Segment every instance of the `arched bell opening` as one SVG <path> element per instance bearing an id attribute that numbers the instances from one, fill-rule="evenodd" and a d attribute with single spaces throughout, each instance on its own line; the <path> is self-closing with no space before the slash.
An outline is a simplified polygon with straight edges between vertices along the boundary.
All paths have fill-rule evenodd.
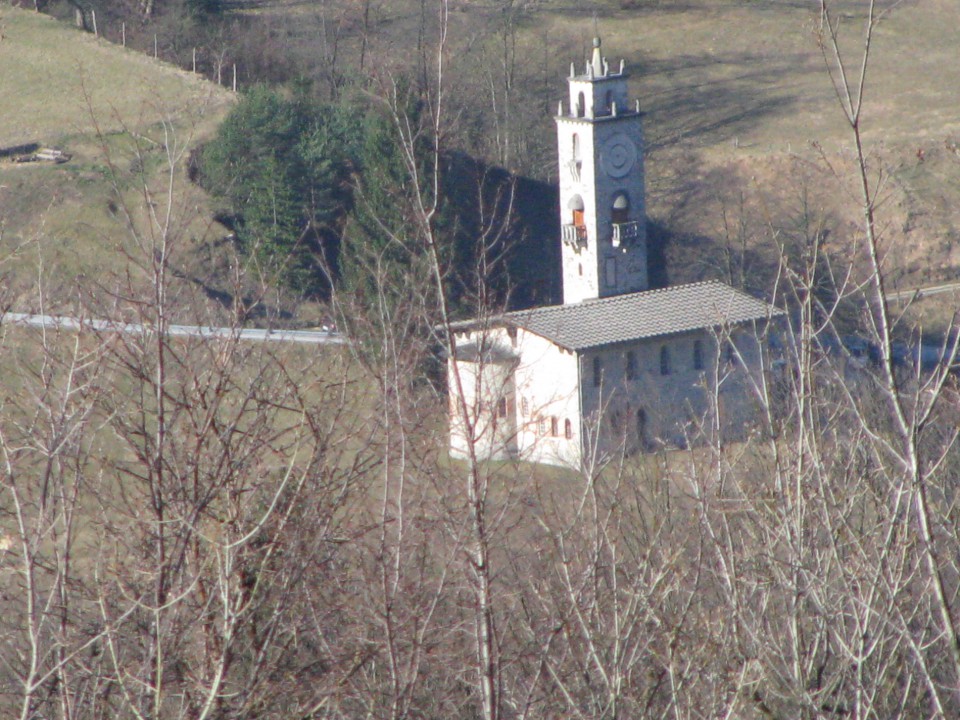
<path id="1" fill-rule="evenodd" d="M 612 222 L 615 224 L 622 224 L 628 222 L 629 217 L 630 203 L 629 196 L 624 190 L 615 194 L 611 210 Z"/>

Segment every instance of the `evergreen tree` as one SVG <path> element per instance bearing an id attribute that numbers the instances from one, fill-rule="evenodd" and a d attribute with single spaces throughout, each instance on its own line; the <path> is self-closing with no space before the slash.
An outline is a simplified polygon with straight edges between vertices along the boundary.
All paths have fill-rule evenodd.
<path id="1" fill-rule="evenodd" d="M 299 291 L 317 291 L 320 274 L 316 267 L 322 236 L 344 204 L 341 189 L 347 161 L 343 148 L 349 145 L 341 136 L 348 124 L 343 122 L 338 109 L 321 107 L 310 101 L 302 90 L 289 100 L 269 89 L 258 87 L 251 90 L 224 121 L 215 139 L 205 147 L 202 158 L 202 182 L 214 195 L 223 199 L 237 218 L 237 234 L 243 251 L 256 256 L 268 270 Z"/>

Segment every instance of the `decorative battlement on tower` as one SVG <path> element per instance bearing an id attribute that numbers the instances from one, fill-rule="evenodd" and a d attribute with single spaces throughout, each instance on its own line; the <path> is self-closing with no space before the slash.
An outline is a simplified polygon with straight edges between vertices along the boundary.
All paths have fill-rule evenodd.
<path id="1" fill-rule="evenodd" d="M 591 121 L 608 119 L 640 113 L 639 100 L 634 101 L 632 108 L 628 97 L 626 80 L 630 77 L 625 70 L 625 61 L 621 59 L 618 72 L 611 72 L 607 59 L 601 55 L 601 39 L 595 37 L 592 58 L 585 63 L 583 74 L 577 75 L 575 65 L 571 62 L 569 79 L 569 99 L 566 111 L 561 101 L 558 110 L 558 116 Z"/>
<path id="2" fill-rule="evenodd" d="M 569 303 L 648 289 L 642 126 L 639 100 L 630 105 L 625 64 L 622 60 L 616 72 L 612 71 L 606 58 L 602 56 L 600 39 L 595 37 L 592 54 L 580 75 L 571 64 L 567 106 L 560 101 L 557 118 L 564 302 Z"/>

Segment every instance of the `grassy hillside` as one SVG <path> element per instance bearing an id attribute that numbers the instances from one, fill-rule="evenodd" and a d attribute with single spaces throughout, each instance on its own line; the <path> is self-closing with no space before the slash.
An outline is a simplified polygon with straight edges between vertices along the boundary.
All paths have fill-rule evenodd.
<path id="1" fill-rule="evenodd" d="M 232 94 L 191 74 L 85 34 L 45 16 L 3 5 L 0 12 L 0 150 L 26 144 L 56 147 L 73 156 L 67 164 L 16 163 L 0 158 L 0 228 L 2 232 L 2 261 L 8 303 L 35 307 L 40 286 L 53 306 L 88 292 L 102 301 L 132 267 L 129 256 L 137 255 L 123 221 L 122 199 L 141 228 L 146 230 L 144 185 L 156 193 L 154 209 L 164 207 L 170 158 L 182 162 L 196 142 L 211 134 L 233 101 Z M 188 183 L 181 163 L 174 172 L 173 200 L 179 205 L 177 235 L 187 244 L 215 231 L 208 219 L 207 199 Z"/>
<path id="2" fill-rule="evenodd" d="M 646 113 L 649 214 L 667 248 L 669 279 L 676 281 L 731 274 L 722 247 L 729 240 L 746 259 L 737 270 L 765 284 L 758 267 L 769 262 L 771 240 L 798 233 L 803 222 L 825 231 L 837 255 L 853 258 L 859 215 L 847 185 L 851 144 L 816 38 L 819 4 L 808 0 L 548 0 L 514 3 L 461 0 L 451 3 L 449 81 L 451 109 L 462 142 L 487 159 L 551 183 L 556 177 L 553 115 L 572 59 L 581 62 L 596 31 L 603 37 L 605 52 L 614 63 L 625 57 L 632 74 L 632 89 Z M 883 18 L 875 33 L 862 125 L 874 168 L 886 176 L 883 212 L 890 266 L 904 286 L 950 279 L 960 273 L 960 213 L 960 158 L 955 150 L 960 134 L 955 88 L 960 86 L 960 66 L 954 61 L 960 6 L 951 0 L 880 1 Z M 365 62 L 366 72 L 398 71 L 403 57 L 414 58 L 418 36 L 434 37 L 430 18 L 423 22 L 417 0 L 362 3 L 332 0 L 317 6 L 286 0 L 235 4 L 270 30 L 288 54 L 309 66 L 319 87 L 347 76 Z M 835 0 L 832 4 L 841 19 L 847 62 L 857 64 L 866 0 Z M 365 21 L 358 8 L 369 5 L 371 13 Z M 509 98 L 503 86 L 509 76 Z"/>
<path id="3" fill-rule="evenodd" d="M 800 0 L 605 0 L 547 0 L 514 4 L 515 15 L 503 12 L 507 4 L 463 0 L 451 3 L 450 115 L 457 118 L 459 142 L 477 144 L 469 149 L 547 183 L 556 180 L 553 114 L 571 61 L 581 59 L 597 30 L 613 63 L 624 56 L 632 73 L 632 89 L 646 113 L 648 210 L 668 262 L 666 280 L 743 276 L 762 288 L 776 241 L 810 232 L 825 234 L 837 256 L 855 259 L 859 216 L 848 183 L 850 141 L 816 41 L 817 4 Z M 35 279 L 38 256 L 46 259 L 45 273 L 59 273 L 56 286 L 70 285 L 75 277 L 116 260 L 117 222 L 110 209 L 110 186 L 90 117 L 96 117 L 119 161 L 122 179 L 134 189 L 137 164 L 130 159 L 138 135 L 162 143 L 160 121 L 171 120 L 179 141 L 189 145 L 209 132 L 230 101 L 229 94 L 184 72 L 101 41 L 31 12 L 0 9 L 0 50 L 0 148 L 24 142 L 54 143 L 75 156 L 66 166 L 22 168 L 0 163 L 0 208 L 6 228 L 4 245 L 25 240 L 31 245 L 15 276 Z M 960 117 L 955 100 L 960 68 L 953 60 L 960 6 L 950 0 L 883 2 L 888 9 L 877 31 L 867 86 L 864 130 L 874 166 L 886 179 L 882 217 L 891 268 L 902 286 L 949 280 L 960 273 L 960 154 Z M 364 58 L 364 73 L 395 72 L 415 59 L 421 4 L 413 0 L 376 1 L 365 25 L 354 2 L 331 0 L 320 5 L 276 0 L 234 4 L 238 13 L 269 30 L 270 50 L 295 58 L 323 95 L 327 78 L 351 79 Z M 839 1 L 849 61 L 857 56 L 864 0 Z M 189 206 L 197 217 L 185 234 L 188 241 L 223 232 L 209 228 L 206 200 L 192 187 Z M 503 78 L 505 60 L 510 63 L 513 85 L 508 111 L 504 96 L 490 97 Z M 140 141 L 161 166 L 159 147 Z"/>
<path id="4" fill-rule="evenodd" d="M 762 283 L 763 251 L 807 222 L 824 230 L 836 255 L 850 257 L 857 240 L 856 187 L 848 184 L 852 143 L 817 41 L 818 3 L 792 0 L 711 0 L 612 2 L 587 4 L 561 1 L 540 3 L 523 25 L 522 50 L 531 57 L 547 59 L 553 102 L 561 96 L 569 59 L 584 56 L 596 27 L 612 62 L 624 56 L 632 73 L 632 89 L 645 111 L 645 131 L 650 145 L 647 157 L 649 215 L 668 243 L 669 279 L 676 281 L 729 274 L 724 245 L 745 256 L 743 272 Z M 960 157 L 955 149 L 960 133 L 955 87 L 960 86 L 960 67 L 954 61 L 960 5 L 944 0 L 879 3 L 886 11 L 877 29 L 868 72 L 862 125 L 874 171 L 885 173 L 883 220 L 891 270 L 905 286 L 949 279 L 960 273 Z M 858 65 L 865 1 L 841 0 L 832 4 L 841 18 L 847 63 Z M 552 123 L 546 118 L 537 132 L 553 135 Z"/>
<path id="5" fill-rule="evenodd" d="M 858 219 L 854 187 L 847 182 L 852 143 L 816 41 L 817 4 L 785 1 L 763 3 L 696 0 L 684 4 L 650 3 L 637 10 L 612 12 L 607 26 L 600 25 L 611 53 L 620 51 L 639 66 L 634 88 L 648 113 L 646 121 L 652 149 L 648 162 L 651 214 L 676 237 L 671 272 L 677 280 L 717 272 L 720 252 L 694 257 L 690 250 L 706 239 L 737 244 L 743 235 L 757 247 L 796 229 L 806 215 L 827 231 L 835 252 L 842 256 L 855 245 Z M 960 268 L 956 239 L 960 239 L 960 158 L 953 149 L 960 133 L 954 90 L 960 83 L 960 67 L 949 59 L 955 52 L 955 28 L 960 19 L 960 6 L 943 0 L 893 4 L 877 29 L 866 89 L 863 128 L 874 170 L 886 176 L 882 215 L 892 270 L 905 285 L 954 278 Z M 840 3 L 848 63 L 857 63 L 864 2 Z M 564 28 L 573 18 L 560 13 L 557 22 Z"/>

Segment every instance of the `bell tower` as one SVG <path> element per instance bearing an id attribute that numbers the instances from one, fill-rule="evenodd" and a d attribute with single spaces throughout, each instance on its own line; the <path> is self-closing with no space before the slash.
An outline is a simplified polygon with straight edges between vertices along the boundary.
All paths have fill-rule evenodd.
<path id="1" fill-rule="evenodd" d="M 600 39 L 594 38 L 592 56 L 579 75 L 573 65 L 568 79 L 569 93 L 567 112 L 562 101 L 556 118 L 557 122 L 564 304 L 648 289 L 642 124 L 639 102 L 630 107 L 624 61 L 614 73 L 602 55 Z"/>

